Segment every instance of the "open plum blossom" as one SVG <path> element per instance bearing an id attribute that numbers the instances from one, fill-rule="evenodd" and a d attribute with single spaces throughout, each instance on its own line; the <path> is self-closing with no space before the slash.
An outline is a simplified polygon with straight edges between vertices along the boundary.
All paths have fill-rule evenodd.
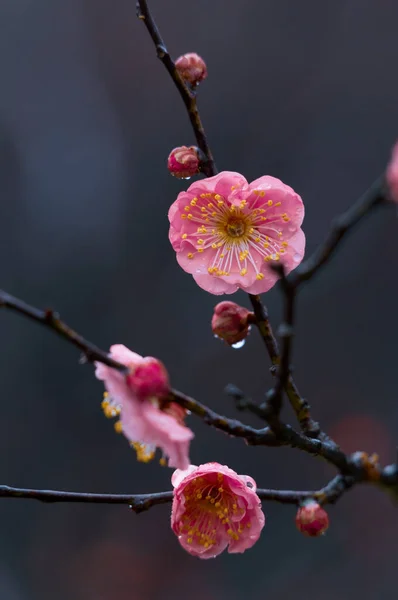
<path id="1" fill-rule="evenodd" d="M 265 523 L 265 519 L 260 500 L 256 493 L 256 483 L 251 477 L 240 475 L 226 466 L 216 463 L 208 463 L 198 467 L 191 465 L 186 471 L 176 470 L 172 477 L 174 492 L 171 520 L 172 529 L 176 534 L 182 547 L 192 555 L 205 559 L 217 556 L 227 548 L 229 553 L 242 553 L 253 546 L 259 538 Z"/>
<path id="2" fill-rule="evenodd" d="M 143 357 L 131 351 L 123 345 L 113 345 L 110 349 L 110 356 L 115 360 L 129 367 L 129 373 L 126 375 L 101 363 L 96 363 L 96 377 L 104 382 L 107 391 L 102 406 L 106 417 L 120 416 L 120 421 L 115 423 L 115 429 L 125 435 L 137 452 L 137 460 L 147 462 L 154 458 L 157 446 L 168 459 L 169 467 L 185 469 L 189 466 L 189 444 L 194 435 L 190 429 L 185 426 L 184 421 L 187 411 L 175 403 L 160 401 L 170 390 L 167 372 L 161 362 L 151 357 Z"/>
<path id="3" fill-rule="evenodd" d="M 300 263 L 304 255 L 305 239 L 301 226 L 304 216 L 304 206 L 300 197 L 293 189 L 272 176 L 263 176 L 249 184 L 243 176 L 234 172 L 222 172 L 215 176 L 195 182 L 185 191 L 180 193 L 169 210 L 170 231 L 169 238 L 176 253 L 178 262 L 183 269 L 192 275 L 199 286 L 213 294 L 233 293 L 240 288 L 252 294 L 267 292 L 276 282 L 279 276 L 269 268 L 268 262 L 280 260 L 288 273 Z"/>

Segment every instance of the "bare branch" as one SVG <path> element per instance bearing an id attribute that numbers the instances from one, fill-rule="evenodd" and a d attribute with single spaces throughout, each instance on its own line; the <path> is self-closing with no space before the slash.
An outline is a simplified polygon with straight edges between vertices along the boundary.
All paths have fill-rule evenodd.
<path id="1" fill-rule="evenodd" d="M 201 161 L 201 171 L 207 176 L 215 175 L 217 172 L 216 166 L 211 152 L 197 106 L 196 95 L 194 91 L 189 89 L 179 74 L 162 38 L 158 28 L 152 16 L 147 4 L 147 0 L 137 0 L 137 16 L 145 25 L 155 46 L 158 58 L 165 66 L 181 96 L 187 110 L 191 125 L 195 135 L 198 146 L 205 158 Z"/>
<path id="2" fill-rule="evenodd" d="M 255 321 L 268 352 L 272 364 L 271 371 L 273 375 L 277 374 L 280 363 L 279 349 L 277 341 L 273 332 L 266 306 L 263 304 L 259 295 L 253 295 L 249 294 L 249 298 L 253 307 L 255 317 Z M 285 383 L 284 387 L 290 403 L 295 412 L 302 431 L 307 435 L 311 437 L 317 437 L 320 431 L 319 424 L 312 419 L 310 413 L 310 407 L 308 403 L 300 394 L 291 374 L 289 374 Z M 265 415 L 263 412 L 263 419 Z"/>
<path id="3" fill-rule="evenodd" d="M 348 210 L 333 221 L 331 230 L 325 240 L 314 253 L 297 267 L 295 271 L 288 276 L 293 286 L 298 287 L 301 283 L 310 279 L 317 273 L 319 269 L 327 263 L 333 255 L 340 242 L 345 236 L 360 220 L 376 208 L 386 202 L 387 204 L 387 196 L 384 179 L 384 175 L 376 180 L 372 185 Z"/>
<path id="4" fill-rule="evenodd" d="M 113 368 L 122 372 L 128 372 L 126 366 L 112 359 L 109 355 L 93 344 L 85 339 L 61 320 L 58 314 L 52 310 L 40 310 L 9 294 L 0 289 L 0 308 L 5 307 L 36 321 L 50 329 L 82 351 L 88 362 L 99 361 Z"/>
<path id="5" fill-rule="evenodd" d="M 73 492 L 46 490 L 39 490 L 9 487 L 4 485 L 0 487 L 0 497 L 32 499 L 47 503 L 60 502 L 98 503 L 103 504 L 127 504 L 134 512 L 139 513 L 149 509 L 153 506 L 171 502 L 173 497 L 172 491 L 149 494 L 140 494 L 136 495 L 122 494 L 100 494 Z"/>
<path id="6" fill-rule="evenodd" d="M 102 494 L 79 492 L 72 492 L 49 490 L 40 490 L 10 487 L 6 485 L 0 485 L 0 498 L 13 498 L 37 500 L 46 503 L 66 502 L 73 503 L 112 504 L 120 504 L 127 505 L 137 514 L 145 511 L 156 505 L 171 503 L 173 499 L 173 491 L 168 491 L 150 494 Z M 297 504 L 308 498 L 318 499 L 324 504 L 337 500 L 337 494 L 341 495 L 349 487 L 348 480 L 338 475 L 326 486 L 318 491 L 296 491 L 265 489 L 257 489 L 257 494 L 261 500 L 278 502 L 286 504 Z"/>

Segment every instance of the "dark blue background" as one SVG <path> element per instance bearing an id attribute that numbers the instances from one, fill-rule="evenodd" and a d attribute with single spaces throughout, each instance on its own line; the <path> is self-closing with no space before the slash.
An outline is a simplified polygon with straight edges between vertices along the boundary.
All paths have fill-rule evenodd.
<path id="1" fill-rule="evenodd" d="M 55 307 L 71 325 L 104 348 L 123 342 L 139 353 L 157 356 L 167 364 L 174 386 L 232 416 L 235 410 L 221 390 L 231 380 L 259 400 L 270 382 L 268 358 L 255 331 L 242 351 L 233 351 L 213 339 L 209 324 L 216 298 L 205 293 L 179 268 L 167 238 L 167 209 L 185 184 L 169 177 L 164 164 L 171 147 L 194 142 L 180 98 L 156 56 L 144 26 L 136 19 L 133 0 L 2 0 L 0 7 L 0 258 L 2 287 L 36 305 Z M 267 173 L 281 178 L 304 197 L 308 253 L 322 240 L 334 215 L 349 206 L 382 171 L 398 133 L 397 0 L 300 0 L 154 0 L 150 3 L 173 56 L 197 50 L 208 62 L 209 77 L 200 90 L 200 109 L 219 168 L 240 171 L 250 180 Z M 47 505 L 26 501 L 1 500 L 0 597 L 5 600 L 200 600 L 239 600 L 249 598 L 343 600 L 396 600 L 397 513 L 390 500 L 375 489 L 355 489 L 330 511 L 331 527 L 325 539 L 305 540 L 295 529 L 293 507 L 264 504 L 268 522 L 258 545 L 242 556 L 223 556 L 205 563 L 183 553 L 169 527 L 169 507 L 163 505 L 137 517 L 121 506 Z M 313 413 L 347 450 L 379 451 L 382 462 L 393 461 L 398 426 L 397 369 L 398 225 L 395 209 L 381 211 L 358 228 L 341 248 L 330 266 L 301 294 L 294 359 L 296 381 L 313 406 Z M 132 451 L 101 414 L 102 385 L 94 379 L 92 366 L 79 366 L 77 352 L 49 332 L 16 315 L 0 313 L 1 361 L 0 482 L 18 486 L 100 492 L 149 492 L 170 488 L 170 471 L 156 464 L 136 464 Z M 191 450 L 194 463 L 216 460 L 255 477 L 260 487 L 316 488 L 334 474 L 332 468 L 290 449 L 251 448 L 205 427 L 193 416 L 189 422 L 197 435 Z M 265 298 L 276 326 L 280 315 L 280 294 L 274 289 Z M 244 294 L 233 298 L 247 304 Z"/>

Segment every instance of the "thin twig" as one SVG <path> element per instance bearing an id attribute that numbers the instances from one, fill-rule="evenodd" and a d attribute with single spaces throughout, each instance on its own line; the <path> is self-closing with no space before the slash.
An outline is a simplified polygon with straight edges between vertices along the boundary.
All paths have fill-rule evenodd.
<path id="1" fill-rule="evenodd" d="M 204 156 L 204 160 L 201 161 L 201 171 L 207 176 L 214 176 L 217 172 L 216 167 L 201 120 L 197 106 L 196 95 L 194 91 L 189 89 L 179 74 L 163 40 L 149 9 L 146 0 L 137 0 L 137 16 L 145 25 L 155 46 L 158 58 L 165 66 L 181 96 L 187 110 L 191 125 L 196 138 L 197 144 Z"/>
<path id="2" fill-rule="evenodd" d="M 163 504 L 171 502 L 173 497 L 173 492 L 171 491 L 149 494 L 140 494 L 136 495 L 126 494 L 102 494 L 60 491 L 17 488 L 4 485 L 0 487 L 0 497 L 7 497 L 29 499 L 34 499 L 40 501 L 49 503 L 58 502 L 70 502 L 112 504 L 127 504 L 134 512 L 139 513 L 159 504 Z"/>
<path id="3" fill-rule="evenodd" d="M 0 484 L 0 498 L 10 498 L 31 499 L 47 503 L 64 502 L 106 504 L 120 504 L 127 505 L 136 513 L 141 513 L 156 505 L 170 503 L 173 499 L 173 491 L 168 491 L 150 494 L 102 494 L 79 492 L 72 492 L 49 490 L 41 490 L 18 488 Z M 313 498 L 322 504 L 334 503 L 355 484 L 355 478 L 338 475 L 325 486 L 319 490 L 309 491 L 295 491 L 271 489 L 257 489 L 256 493 L 262 501 L 273 501 L 285 504 L 299 504 L 306 499 Z"/>
<path id="4" fill-rule="evenodd" d="M 283 395 L 283 391 L 286 387 L 290 373 L 290 365 L 291 343 L 293 335 L 293 325 L 295 292 L 295 288 L 291 286 L 286 277 L 283 265 L 279 264 L 273 264 L 271 268 L 278 273 L 284 296 L 284 320 L 279 328 L 279 336 L 282 340 L 282 349 L 277 374 L 276 384 L 270 391 L 267 396 L 267 403 L 274 417 L 279 417 L 282 406 Z"/>
<path id="5" fill-rule="evenodd" d="M 272 364 L 271 371 L 273 375 L 277 374 L 280 363 L 279 347 L 270 322 L 267 308 L 262 302 L 259 295 L 253 295 L 249 294 L 249 298 L 252 304 L 258 329 L 267 349 Z M 304 433 L 311 437 L 317 437 L 320 431 L 319 424 L 311 418 L 309 402 L 301 396 L 297 387 L 291 374 L 289 374 L 284 387 L 290 403 L 296 415 L 301 428 Z"/>
<path id="6" fill-rule="evenodd" d="M 327 263 L 333 255 L 340 242 L 345 236 L 359 221 L 377 207 L 383 204 L 387 200 L 387 196 L 385 188 L 384 175 L 377 179 L 367 191 L 345 212 L 334 220 L 330 231 L 326 239 L 310 257 L 304 261 L 289 276 L 292 285 L 298 287 L 301 283 L 310 279 L 317 273 L 319 269 Z"/>
<path id="7" fill-rule="evenodd" d="M 0 306 L 14 311 L 40 323 L 50 329 L 82 351 L 86 360 L 89 362 L 99 361 L 113 368 L 122 372 L 127 372 L 128 370 L 126 366 L 114 360 L 106 353 L 92 343 L 85 339 L 61 320 L 59 314 L 50 309 L 42 310 L 36 308 L 0 289 Z"/>
<path id="8" fill-rule="evenodd" d="M 242 411 L 247 410 L 251 412 L 260 418 L 264 418 L 264 413 L 260 406 L 257 404 L 235 385 L 233 384 L 229 384 L 225 387 L 224 391 L 227 395 L 234 399 L 237 410 Z"/>

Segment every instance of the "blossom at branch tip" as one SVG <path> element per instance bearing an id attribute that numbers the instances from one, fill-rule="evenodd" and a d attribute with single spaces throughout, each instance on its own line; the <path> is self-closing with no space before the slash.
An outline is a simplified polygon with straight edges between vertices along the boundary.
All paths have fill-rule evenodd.
<path id="1" fill-rule="evenodd" d="M 174 491 L 171 520 L 171 525 L 182 547 L 192 555 L 204 559 L 216 557 L 228 547 L 228 553 L 242 553 L 256 543 L 265 524 L 265 517 L 261 507 L 261 502 L 256 493 L 256 483 L 251 477 L 238 474 L 226 466 L 216 463 L 208 463 L 198 467 L 191 464 L 186 471 L 176 470 L 171 478 Z"/>
<path id="2" fill-rule="evenodd" d="M 175 62 L 175 66 L 182 79 L 195 86 L 207 77 L 207 67 L 205 61 L 196 53 L 186 53 L 178 58 Z"/>
<path id="3" fill-rule="evenodd" d="M 219 302 L 215 307 L 211 323 L 213 333 L 219 338 L 223 340 L 231 346 L 241 342 L 247 337 L 250 328 L 249 317 L 252 313 L 244 307 L 240 306 L 233 302 L 227 301 Z"/>
<path id="4" fill-rule="evenodd" d="M 110 357 L 128 367 L 130 371 L 127 375 L 96 361 L 96 377 L 104 382 L 106 392 L 102 406 L 105 416 L 110 417 L 120 416 L 120 421 L 115 423 L 115 430 L 124 434 L 136 451 L 138 461 L 147 462 L 154 458 L 157 446 L 161 449 L 170 467 L 185 469 L 189 466 L 189 443 L 195 434 L 183 423 L 187 411 L 175 403 L 165 401 L 164 398 L 170 390 L 167 371 L 161 362 L 151 357 L 143 357 L 131 351 L 123 345 L 118 344 L 110 347 Z"/>
<path id="5" fill-rule="evenodd" d="M 215 176 L 195 182 L 185 191 L 181 192 L 170 208 L 168 215 L 170 223 L 169 238 L 177 256 L 177 261 L 184 270 L 192 275 L 198 285 L 212 294 L 229 294 L 241 289 L 252 294 L 266 293 L 276 282 L 279 276 L 267 264 L 272 261 L 282 261 L 286 274 L 299 265 L 304 255 L 305 237 L 301 227 L 304 216 L 304 207 L 300 196 L 291 188 L 272 176 L 263 176 L 249 184 L 243 176 L 234 172 L 222 172 Z"/>
<path id="6" fill-rule="evenodd" d="M 199 172 L 199 162 L 198 149 L 194 146 L 188 147 L 182 146 L 173 149 L 169 155 L 167 164 L 169 172 L 175 177 L 183 179 L 188 179 Z"/>
<path id="7" fill-rule="evenodd" d="M 390 193 L 391 198 L 394 202 L 398 203 L 398 141 L 393 147 L 390 161 L 387 167 L 386 174 L 386 180 Z"/>
<path id="8" fill-rule="evenodd" d="M 327 512 L 313 498 L 305 501 L 299 508 L 296 515 L 296 525 L 298 530 L 305 535 L 311 537 L 316 537 L 325 533 L 329 526 L 329 518 Z"/>

